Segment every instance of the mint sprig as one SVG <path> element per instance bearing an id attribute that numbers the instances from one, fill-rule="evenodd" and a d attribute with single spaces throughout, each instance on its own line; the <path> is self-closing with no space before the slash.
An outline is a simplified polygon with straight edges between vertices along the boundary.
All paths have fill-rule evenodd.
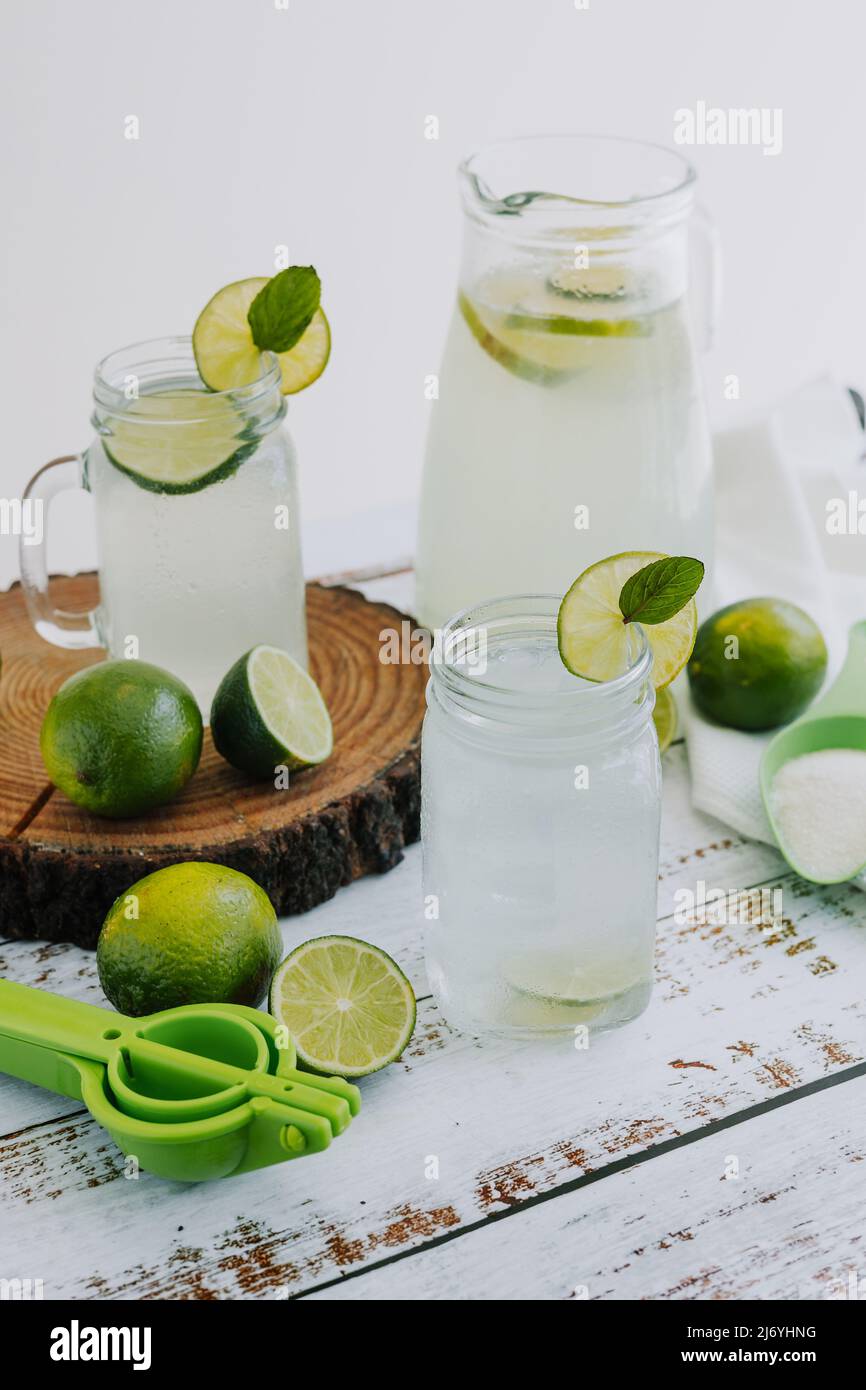
<path id="1" fill-rule="evenodd" d="M 682 609 L 695 595 L 704 577 L 705 568 L 702 562 L 693 558 L 680 556 L 660 558 L 638 571 L 626 581 L 620 594 L 619 605 L 625 624 L 636 621 L 646 625 L 656 625 L 667 621 Z"/>
<path id="2" fill-rule="evenodd" d="M 247 315 L 254 342 L 259 349 L 281 353 L 289 351 L 299 340 L 309 325 L 319 307 L 321 294 L 321 282 L 313 266 L 291 266 L 271 278 L 252 301 Z"/>

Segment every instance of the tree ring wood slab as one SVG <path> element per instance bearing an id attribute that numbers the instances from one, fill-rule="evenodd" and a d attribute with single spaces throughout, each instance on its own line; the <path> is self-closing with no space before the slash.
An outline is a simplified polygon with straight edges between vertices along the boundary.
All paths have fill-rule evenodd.
<path id="1" fill-rule="evenodd" d="M 307 585 L 310 665 L 333 718 L 336 749 L 324 766 L 293 775 L 288 790 L 251 780 L 218 757 L 207 730 L 199 769 L 175 802 L 134 820 L 108 821 L 80 810 L 49 784 L 39 752 L 39 729 L 51 696 L 70 673 L 103 658 L 101 651 L 68 652 L 49 645 L 32 630 L 19 586 L 0 596 L 0 929 L 2 937 L 65 940 L 93 948 L 105 913 L 115 898 L 145 874 L 176 861 L 196 859 L 218 862 L 248 873 L 267 891 L 279 915 L 301 913 L 332 897 L 340 887 L 363 875 L 388 871 L 401 860 L 404 846 L 418 839 L 420 810 L 420 734 L 427 672 L 423 664 L 383 664 L 379 659 L 382 629 L 399 628 L 406 615 L 348 588 Z M 73 612 L 93 607 L 98 589 L 94 575 L 55 580 L 57 605 Z"/>

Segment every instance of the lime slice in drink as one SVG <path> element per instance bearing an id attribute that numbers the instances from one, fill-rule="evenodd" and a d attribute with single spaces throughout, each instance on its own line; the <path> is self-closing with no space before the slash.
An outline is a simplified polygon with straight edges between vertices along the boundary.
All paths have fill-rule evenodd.
<path id="1" fill-rule="evenodd" d="M 498 317 L 486 312 L 460 291 L 458 303 L 463 319 L 479 346 L 498 364 L 522 380 L 543 385 L 554 385 L 569 379 L 574 373 L 573 355 L 562 351 L 560 345 L 554 341 L 542 340 L 537 342 L 528 335 L 509 333 Z M 516 341 L 518 350 L 512 345 Z"/>
<path id="2" fill-rule="evenodd" d="M 637 571 L 665 556 L 655 552 L 626 552 L 598 562 L 583 572 L 567 592 L 560 606 L 557 626 L 559 650 L 564 664 L 574 674 L 588 680 L 605 681 L 613 679 L 625 672 L 634 656 L 634 635 L 630 624 L 625 624 L 619 606 L 619 597 L 624 584 Z M 697 609 L 693 598 L 673 617 L 665 622 L 645 627 L 644 632 L 654 657 L 652 679 L 656 689 L 668 685 L 685 666 L 694 646 L 697 629 Z"/>
<path id="3" fill-rule="evenodd" d="M 675 700 L 668 687 L 657 690 L 653 718 L 659 745 L 660 753 L 664 753 L 676 737 L 678 725 L 678 714 Z"/>
<path id="4" fill-rule="evenodd" d="M 417 1008 L 411 984 L 393 960 L 379 948 L 348 936 L 328 936 L 314 939 L 297 947 L 278 967 L 272 982 L 269 998 L 270 1013 L 287 1028 L 296 1045 L 299 1065 L 320 1074 L 357 1078 L 376 1071 L 400 1057 L 414 1030 Z"/>
<path id="5" fill-rule="evenodd" d="M 143 396 L 131 402 L 123 416 L 112 417 L 110 433 L 102 435 L 102 446 L 111 463 L 140 486 L 150 491 L 173 494 L 194 492 L 231 476 L 255 449 L 255 442 L 247 437 L 245 420 L 230 401 L 196 390 L 178 391 Z"/>
<path id="6" fill-rule="evenodd" d="M 267 277 L 255 277 L 230 284 L 216 293 L 201 312 L 194 328 L 192 342 L 197 366 L 203 382 L 213 391 L 231 390 L 254 383 L 262 373 L 262 353 L 255 345 L 247 316 L 252 302 L 267 282 Z M 319 308 L 298 342 L 287 352 L 274 354 L 282 370 L 282 394 L 294 394 L 306 388 L 322 374 L 330 356 L 330 329 L 323 310 Z"/>
<path id="7" fill-rule="evenodd" d="M 541 955 L 537 952 L 527 953 L 507 959 L 502 964 L 502 976 L 514 990 L 554 1003 L 567 1004 L 592 1005 L 624 993 L 638 982 L 639 971 L 634 961 L 623 959 L 609 959 L 602 956 L 578 965 L 568 959 Z"/>
<path id="8" fill-rule="evenodd" d="M 296 769 L 319 764 L 330 756 L 333 746 L 332 725 L 326 705 L 314 680 L 287 652 L 261 644 L 240 658 L 222 680 L 214 698 L 210 715 L 212 737 L 218 752 L 232 765 L 257 777 L 273 777 L 275 768 L 282 766 Z"/>
<path id="9" fill-rule="evenodd" d="M 601 296 L 581 295 L 566 290 L 532 272 L 517 270 L 498 270 L 482 279 L 472 299 L 461 290 L 458 300 L 460 311 L 475 340 L 495 361 L 521 379 L 545 385 L 557 385 L 589 367 L 597 350 L 594 341 L 600 338 L 628 338 L 644 336 L 649 332 L 648 319 L 624 316 L 617 304 Z M 581 271 L 584 283 L 589 284 L 588 271 Z"/>
<path id="10" fill-rule="evenodd" d="M 540 333 L 578 337 L 639 337 L 647 335 L 648 330 L 640 319 L 586 318 L 565 314 L 556 314 L 540 319 L 530 314 L 515 311 L 507 315 L 504 322 L 506 330 L 536 334 Z"/>
<path id="11" fill-rule="evenodd" d="M 614 264 L 601 263 L 585 268 L 574 268 L 566 266 L 553 272 L 546 283 L 553 293 L 580 301 L 595 300 L 615 301 L 624 298 L 629 288 L 629 277 L 625 267 Z"/>
<path id="12" fill-rule="evenodd" d="M 507 988 L 504 1004 L 505 1017 L 510 1027 L 557 1031 L 583 1023 L 591 1024 L 612 1009 L 618 1000 L 640 985 L 641 971 L 636 961 L 620 958 L 589 959 L 579 965 L 566 957 L 545 956 L 536 950 L 504 960 L 501 968 L 502 978 Z"/>

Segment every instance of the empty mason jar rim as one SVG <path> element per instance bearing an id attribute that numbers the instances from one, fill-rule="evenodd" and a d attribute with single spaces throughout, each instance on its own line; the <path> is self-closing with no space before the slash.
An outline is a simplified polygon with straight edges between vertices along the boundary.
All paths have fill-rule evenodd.
<path id="1" fill-rule="evenodd" d="M 525 629 L 532 625 L 544 628 L 555 634 L 560 595 L 549 594 L 520 594 L 486 600 L 460 611 L 449 620 L 435 639 L 430 660 L 431 684 L 464 711 L 507 721 L 521 710 L 532 716 L 539 715 L 602 719 L 605 712 L 631 705 L 639 688 L 648 682 L 653 656 L 646 635 L 639 624 L 632 624 L 637 648 L 626 670 L 610 680 L 595 682 L 575 678 L 574 689 L 529 692 L 478 680 L 459 668 L 453 659 L 461 643 L 464 655 L 474 635 L 494 621 L 519 623 Z"/>
<path id="2" fill-rule="evenodd" d="M 115 415 L 128 413 L 132 399 L 123 388 L 130 377 L 138 377 L 143 382 L 165 380 L 170 377 L 172 369 L 199 378 L 190 335 L 174 335 L 144 340 L 114 350 L 99 361 L 94 369 L 93 396 L 98 406 Z M 226 401 L 240 408 L 255 405 L 275 391 L 279 392 L 281 373 L 280 365 L 273 353 L 264 350 L 261 355 L 261 373 L 251 384 L 214 392 L 205 387 L 202 392 L 203 412 L 201 420 L 209 419 L 205 402 Z M 159 417 L 140 417 L 139 423 L 160 423 Z M 194 418 L 184 417 L 184 424 L 196 423 Z"/>

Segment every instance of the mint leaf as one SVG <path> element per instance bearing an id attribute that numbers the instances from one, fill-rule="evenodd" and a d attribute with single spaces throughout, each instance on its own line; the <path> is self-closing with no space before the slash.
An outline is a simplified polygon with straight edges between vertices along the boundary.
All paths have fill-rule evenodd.
<path id="1" fill-rule="evenodd" d="M 260 349 L 281 353 L 289 350 L 299 341 L 320 306 L 321 284 L 314 267 L 290 266 L 269 280 L 252 302 L 247 316 L 255 345 Z"/>
<path id="2" fill-rule="evenodd" d="M 624 585 L 618 600 L 624 623 L 638 621 L 643 624 L 654 625 L 667 621 L 682 609 L 696 593 L 703 579 L 705 567 L 701 561 L 687 557 L 664 557 L 639 570 Z"/>

